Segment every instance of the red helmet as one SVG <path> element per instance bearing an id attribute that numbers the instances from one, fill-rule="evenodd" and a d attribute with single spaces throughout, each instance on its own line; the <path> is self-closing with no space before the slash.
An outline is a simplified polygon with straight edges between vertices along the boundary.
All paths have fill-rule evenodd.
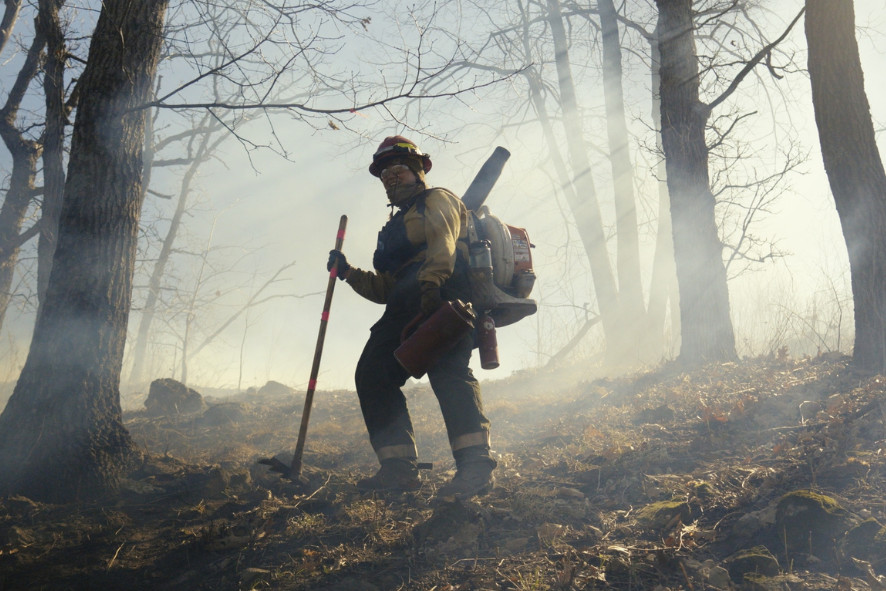
<path id="1" fill-rule="evenodd" d="M 401 136 L 394 136 L 386 137 L 381 143 L 373 156 L 373 160 L 369 167 L 369 172 L 374 176 L 379 177 L 383 168 L 383 164 L 388 160 L 395 157 L 402 158 L 410 158 L 420 162 L 422 168 L 425 173 L 431 171 L 432 163 L 430 157 L 426 154 L 421 152 L 417 146 L 411 141 Z"/>

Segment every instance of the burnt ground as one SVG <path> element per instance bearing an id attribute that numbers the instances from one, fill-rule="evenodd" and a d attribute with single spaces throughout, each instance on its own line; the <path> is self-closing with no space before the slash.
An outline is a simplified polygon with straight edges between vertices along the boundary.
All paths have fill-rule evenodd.
<path id="1" fill-rule="evenodd" d="M 434 491 L 454 473 L 434 395 L 421 383 L 408 389 L 422 460 L 435 463 L 418 493 L 386 496 L 360 495 L 353 484 L 376 468 L 353 391 L 317 392 L 305 456 L 305 485 L 281 479 L 257 460 L 276 454 L 287 463 L 295 442 L 304 395 L 246 393 L 224 399 L 207 397 L 208 409 L 188 415 L 151 417 L 143 411 L 125 413 L 127 425 L 144 454 L 118 494 L 98 504 L 46 505 L 22 497 L 0 499 L 0 589 L 288 589 L 386 591 L 633 589 L 886 589 L 885 378 L 856 375 L 845 357 L 825 356 L 795 360 L 785 355 L 717 365 L 688 373 L 670 366 L 617 379 L 585 379 L 577 367 L 568 387 L 551 386 L 563 373 L 528 372 L 483 386 L 499 464 L 496 488 L 486 496 L 467 502 L 435 502 Z"/>

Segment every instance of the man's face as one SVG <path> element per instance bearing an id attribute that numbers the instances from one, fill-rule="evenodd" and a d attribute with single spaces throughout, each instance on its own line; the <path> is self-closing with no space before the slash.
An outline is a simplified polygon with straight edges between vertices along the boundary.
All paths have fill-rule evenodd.
<path id="1" fill-rule="evenodd" d="M 385 165 L 380 174 L 380 178 L 387 192 L 389 192 L 398 188 L 415 184 L 418 180 L 414 172 L 405 164 L 394 161 Z"/>

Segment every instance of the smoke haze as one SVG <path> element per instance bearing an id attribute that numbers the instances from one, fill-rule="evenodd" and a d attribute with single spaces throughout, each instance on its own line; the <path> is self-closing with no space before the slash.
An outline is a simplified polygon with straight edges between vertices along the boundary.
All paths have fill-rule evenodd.
<path id="1" fill-rule="evenodd" d="M 546 144 L 519 74 L 512 80 L 460 96 L 405 103 L 395 111 L 405 125 L 392 120 L 391 112 L 382 108 L 306 122 L 283 112 L 268 111 L 266 122 L 243 126 L 242 137 L 224 142 L 193 180 L 190 204 L 162 289 L 163 306 L 154 322 L 146 359 L 147 379 L 181 377 L 183 339 L 188 338 L 187 384 L 241 390 L 275 380 L 298 389 L 307 387 L 327 279 L 326 262 L 342 213 L 350 218 L 343 249 L 352 265 L 370 269 L 377 233 L 389 215 L 382 185 L 366 171 L 373 152 L 383 137 L 401 132 L 434 159 L 427 183 L 462 193 L 497 144 L 513 153 L 487 203 L 494 214 L 512 225 L 527 228 L 532 243 L 539 314 L 498 332 L 501 368 L 481 371 L 476 355 L 472 364 L 480 380 L 503 379 L 519 371 L 547 364 L 598 311 L 586 256 L 561 189 L 568 181 L 555 173 Z M 767 177 L 782 168 L 787 158 L 804 158 L 775 190 L 778 198 L 755 222 L 753 233 L 786 255 L 761 264 L 730 266 L 730 299 L 739 355 L 759 355 L 787 346 L 793 356 L 852 346 L 852 312 L 846 251 L 818 149 L 807 76 L 795 72 L 776 82 L 761 71 L 759 79 L 749 80 L 722 113 L 757 111 L 738 131 L 748 156 L 739 160 L 741 178 Z M 624 79 L 638 207 L 644 287 L 647 298 L 656 226 L 658 191 L 649 116 L 651 105 L 648 64 L 624 51 Z M 333 301 L 318 385 L 322 389 L 353 389 L 353 371 L 369 329 L 383 310 L 338 283 Z M 146 296 L 148 277 L 177 202 L 181 171 L 157 169 L 153 172 L 142 221 L 143 235 L 125 363 L 123 391 L 147 393 L 146 383 L 125 384 L 132 362 L 132 344 Z M 585 47 L 585 38 L 570 54 L 606 230 L 614 232 L 611 173 L 606 154 L 598 46 Z M 331 58 L 331 72 L 359 71 L 372 78 L 373 67 L 389 76 L 403 48 L 418 48 L 418 31 L 410 20 L 377 14 L 366 26 L 369 37 L 387 39 L 388 46 L 374 45 L 372 39 L 344 32 L 340 51 Z M 856 1 L 856 16 L 868 93 L 881 146 L 886 115 L 886 82 L 875 73 L 883 69 L 886 25 L 880 2 Z M 3 381 L 13 382 L 25 359 L 34 311 L 34 297 L 21 295 L 8 312 L 0 343 Z M 455 3 L 459 10 L 441 9 L 434 19 L 417 7 L 444 55 L 457 35 L 477 44 L 490 32 L 469 6 Z M 769 39 L 775 38 L 800 6 L 799 2 L 759 16 Z M 603 345 L 599 326 L 590 331 L 569 355 L 596 364 Z M 34 243 L 25 246 L 15 285 L 26 295 L 34 277 Z M 736 155 L 725 151 L 712 161 L 712 182 L 722 188 L 731 182 L 715 172 Z M 806 51 L 801 27 L 788 36 L 785 51 Z M 736 209 L 719 208 L 724 226 L 734 230 L 742 205 Z M 673 358 L 680 350 L 674 330 L 668 332 L 664 358 Z M 286 149 L 287 159 L 269 150 L 246 150 L 251 142 Z M 642 48 L 642 41 L 623 31 L 626 44 Z M 621 367 L 599 368 L 602 372 L 630 367 L 637 359 L 625 359 Z M 273 283 L 261 289 L 274 273 L 291 263 Z M 388 8 L 402 17 L 408 10 L 392 3 Z M 552 63 L 545 63 L 543 76 L 555 76 Z M 1 163 L 7 173 L 10 159 L 4 151 Z M 333 97 L 328 106 L 344 104 Z"/>

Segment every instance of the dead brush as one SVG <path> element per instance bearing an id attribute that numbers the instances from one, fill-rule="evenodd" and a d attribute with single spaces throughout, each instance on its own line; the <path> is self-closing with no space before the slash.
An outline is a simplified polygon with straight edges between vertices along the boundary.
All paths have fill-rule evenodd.
<path id="1" fill-rule="evenodd" d="M 543 523 L 556 521 L 563 518 L 562 514 L 550 489 L 542 487 L 525 487 L 515 492 L 511 500 L 510 509 L 513 516 L 523 522 L 538 525 Z"/>
<path id="2" fill-rule="evenodd" d="M 309 537 L 312 532 L 320 530 L 326 526 L 326 517 L 321 514 L 304 513 L 290 517 L 286 520 L 285 535 L 298 538 Z"/>
<path id="3" fill-rule="evenodd" d="M 410 540 L 413 534 L 414 525 L 424 521 L 427 516 L 421 517 L 411 510 L 407 510 L 405 514 L 397 508 L 390 507 L 387 502 L 381 499 L 364 499 L 347 505 L 344 510 L 347 517 L 343 525 L 346 529 L 351 530 L 357 528 L 361 530 L 363 540 L 360 544 L 379 544 L 386 546 L 401 544 Z"/>
<path id="4" fill-rule="evenodd" d="M 356 526 L 362 529 L 365 538 L 374 542 L 391 542 L 401 537 L 404 533 L 391 527 L 392 523 L 392 514 L 386 501 L 379 499 L 365 499 L 346 505 L 344 512 L 347 518 L 347 525 Z"/>
<path id="5" fill-rule="evenodd" d="M 729 421 L 728 413 L 717 406 L 710 405 L 703 399 L 699 400 L 700 408 L 697 417 L 702 421 L 706 428 L 707 433 L 710 437 L 718 429 Z"/>
<path id="6" fill-rule="evenodd" d="M 535 565 L 530 572 L 523 573 L 519 569 L 512 575 L 507 575 L 500 572 L 498 573 L 511 584 L 516 591 L 542 591 L 550 588 L 546 583 L 545 578 L 545 574 L 540 566 Z"/>

